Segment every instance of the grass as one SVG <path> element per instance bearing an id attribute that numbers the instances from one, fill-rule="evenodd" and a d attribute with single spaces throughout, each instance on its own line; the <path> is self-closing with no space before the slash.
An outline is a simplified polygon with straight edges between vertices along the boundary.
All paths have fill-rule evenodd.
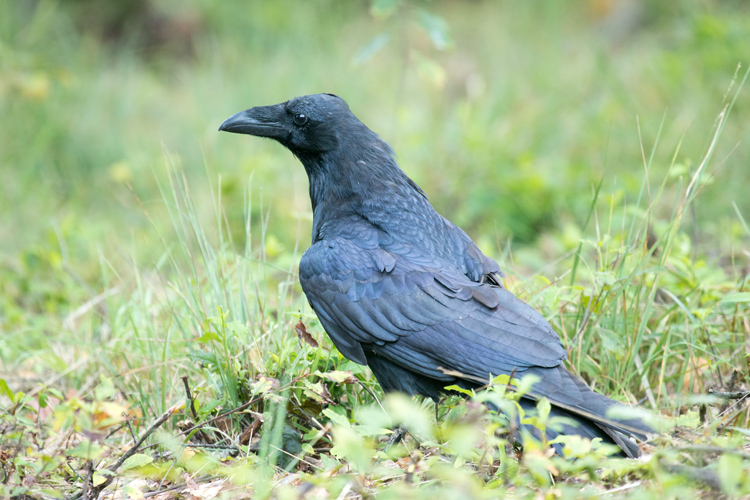
<path id="1" fill-rule="evenodd" d="M 178 497 L 370 498 L 587 498 L 592 497 L 675 498 L 750 495 L 748 409 L 748 263 L 747 146 L 740 142 L 748 104 L 745 67 L 736 72 L 736 62 L 750 60 L 742 35 L 749 28 L 733 7 L 710 4 L 668 8 L 645 3 L 647 16 L 621 33 L 595 5 L 572 9 L 442 3 L 418 5 L 447 19 L 454 51 L 439 51 L 420 11 L 410 4 L 371 14 L 349 4 L 330 3 L 325 10 L 258 3 L 246 8 L 192 5 L 183 15 L 201 20 L 189 38 L 191 57 L 175 46 L 151 48 L 134 35 L 103 46 L 97 33 L 82 33 L 76 8 L 48 1 L 29 7 L 0 2 L 2 85 L 0 151 L 3 204 L 0 280 L 0 495 L 38 498 L 75 496 L 89 480 L 113 498 Z M 548 455 L 543 445 L 529 440 L 522 452 L 508 444 L 505 420 L 474 403 L 488 399 L 512 411 L 514 397 L 499 380 L 485 393 L 433 403 L 382 394 L 370 371 L 343 358 L 328 340 L 299 290 L 295 269 L 310 232 L 303 171 L 275 144 L 217 136 L 219 121 L 242 107 L 318 90 L 332 90 L 346 97 L 357 114 L 395 146 L 405 169 L 425 188 L 440 211 L 467 229 L 509 274 L 505 284 L 547 316 L 569 350 L 569 366 L 597 390 L 660 415 L 665 433 L 644 447 L 642 460 L 610 459 L 606 448 L 573 439 L 566 443 L 567 458 Z M 404 444 L 386 451 L 384 437 L 399 422 L 411 431 Z M 543 402 L 528 422 L 552 426 Z M 384 35 L 391 41 L 367 60 L 368 44 Z M 154 5 L 176 17 L 169 1 Z"/>

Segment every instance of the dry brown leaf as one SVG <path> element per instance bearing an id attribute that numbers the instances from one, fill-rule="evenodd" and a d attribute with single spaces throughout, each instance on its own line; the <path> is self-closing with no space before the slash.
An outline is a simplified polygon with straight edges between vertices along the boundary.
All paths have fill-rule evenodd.
<path id="1" fill-rule="evenodd" d="M 243 432 L 240 437 L 240 443 L 244 445 L 249 444 L 250 440 L 258 431 L 260 427 L 263 422 L 262 418 L 256 417 L 252 422 Z"/>
<path id="2" fill-rule="evenodd" d="M 307 329 L 301 319 L 296 326 L 295 324 L 295 330 L 297 334 L 298 338 L 301 342 L 303 341 L 314 348 L 318 348 L 319 344 L 318 343 L 307 330 Z"/>

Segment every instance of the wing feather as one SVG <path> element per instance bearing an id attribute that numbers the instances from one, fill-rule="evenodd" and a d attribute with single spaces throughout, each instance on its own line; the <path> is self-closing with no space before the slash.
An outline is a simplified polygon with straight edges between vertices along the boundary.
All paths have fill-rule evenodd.
<path id="1" fill-rule="evenodd" d="M 446 379 L 441 367 L 484 378 L 492 374 L 519 372 L 535 367 L 554 367 L 559 365 L 566 355 L 557 335 L 542 316 L 503 288 L 475 282 L 439 263 L 429 266 L 415 259 L 405 257 L 379 248 L 361 248 L 354 241 L 338 238 L 333 241 L 317 243 L 308 249 L 300 264 L 300 279 L 305 293 L 337 347 L 350 359 L 364 363 L 359 354 L 363 349 L 372 351 L 416 373 L 441 380 Z"/>

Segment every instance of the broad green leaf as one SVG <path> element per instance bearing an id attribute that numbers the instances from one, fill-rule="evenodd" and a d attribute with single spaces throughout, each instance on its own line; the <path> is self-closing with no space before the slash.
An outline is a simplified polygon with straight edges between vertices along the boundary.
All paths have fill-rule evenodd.
<path id="1" fill-rule="evenodd" d="M 69 456 L 74 456 L 85 459 L 94 460 L 100 459 L 103 455 L 105 448 L 97 443 L 93 443 L 87 440 L 82 442 L 74 448 L 68 450 L 64 453 Z"/>
<path id="2" fill-rule="evenodd" d="M 130 457 L 126 459 L 122 466 L 122 470 L 124 471 L 132 469 L 146 465 L 153 462 L 153 457 L 143 454 L 135 454 Z"/>
<path id="3" fill-rule="evenodd" d="M 107 469 L 103 469 L 101 470 L 96 470 L 93 474 L 92 482 L 94 486 L 98 486 L 106 481 L 107 477 L 113 475 L 113 473 Z"/>
<path id="4" fill-rule="evenodd" d="M 728 295 L 721 299 L 720 303 L 728 304 L 739 303 L 750 303 L 750 292 L 742 292 Z"/>
<path id="5" fill-rule="evenodd" d="M 374 452 L 367 441 L 363 440 L 361 435 L 357 433 L 354 429 L 345 427 L 337 427 L 333 429 L 334 445 L 330 452 L 339 459 L 345 458 L 356 466 L 357 470 L 361 472 L 365 472 L 369 470 L 371 466 Z"/>
<path id="6" fill-rule="evenodd" d="M 537 406 L 538 416 L 541 421 L 544 422 L 548 419 L 551 410 L 551 406 L 550 401 L 545 397 L 543 397 L 538 401 Z"/>
<path id="7" fill-rule="evenodd" d="M 207 330 L 202 336 L 196 339 L 197 342 L 202 343 L 208 343 L 212 341 L 214 341 L 218 342 L 221 340 L 217 333 L 213 331 L 209 330 Z"/>
<path id="8" fill-rule="evenodd" d="M 730 495 L 738 495 L 744 473 L 742 460 L 739 456 L 731 454 L 724 454 L 719 458 L 717 470 L 722 488 L 724 492 Z"/>
<path id="9" fill-rule="evenodd" d="M 0 378 L 0 395 L 8 397 L 11 401 L 12 402 L 14 402 L 14 393 L 13 393 L 4 379 Z"/>
<path id="10" fill-rule="evenodd" d="M 351 427 L 349 420 L 345 416 L 341 415 L 330 408 L 325 408 L 322 413 L 330 419 L 335 425 L 343 427 Z"/>

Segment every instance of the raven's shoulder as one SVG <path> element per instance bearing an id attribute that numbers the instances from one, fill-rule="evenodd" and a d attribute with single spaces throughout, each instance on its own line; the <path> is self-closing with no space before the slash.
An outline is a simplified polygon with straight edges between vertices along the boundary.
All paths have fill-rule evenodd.
<path id="1" fill-rule="evenodd" d="M 460 259 L 458 263 L 465 275 L 473 281 L 501 285 L 500 279 L 505 276 L 497 262 L 484 254 L 470 237 L 460 228 L 448 220 L 440 216 L 442 220 L 444 229 L 443 234 L 442 245 L 448 247 L 448 251 Z"/>
<path id="2" fill-rule="evenodd" d="M 557 334 L 537 312 L 505 289 L 472 280 L 450 263 L 432 257 L 414 245 L 382 245 L 369 238 L 356 238 L 341 234 L 335 237 L 317 241 L 305 253 L 300 263 L 300 281 L 307 298 L 334 343 L 346 357 L 364 365 L 367 360 L 366 351 L 374 352 L 408 369 L 436 379 L 443 377 L 440 367 L 447 367 L 483 378 L 490 373 L 500 374 L 535 366 L 550 367 L 558 365 L 565 355 Z"/>

